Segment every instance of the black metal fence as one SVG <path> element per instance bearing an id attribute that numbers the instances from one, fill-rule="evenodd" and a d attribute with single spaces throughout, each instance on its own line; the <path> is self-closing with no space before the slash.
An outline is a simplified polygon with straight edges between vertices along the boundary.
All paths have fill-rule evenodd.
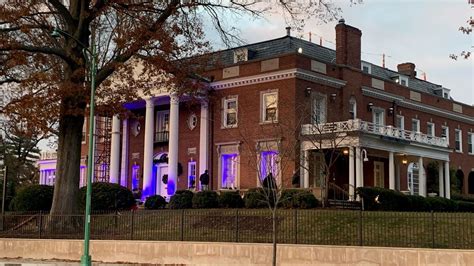
<path id="1" fill-rule="evenodd" d="M 323 210 L 279 210 L 276 217 L 278 243 L 368 246 L 407 247 L 452 248 L 474 249 L 474 213 L 397 212 L 382 212 Z M 170 210 L 136 211 L 95 214 L 91 216 L 91 239 L 187 241 L 242 242 L 255 243 L 271 243 L 273 238 L 271 211 L 262 209 L 214 209 Z M 7 213 L 3 219 L 3 228 L 0 232 L 0 237 L 82 239 L 83 235 L 84 215 L 54 216 L 41 213 Z"/>

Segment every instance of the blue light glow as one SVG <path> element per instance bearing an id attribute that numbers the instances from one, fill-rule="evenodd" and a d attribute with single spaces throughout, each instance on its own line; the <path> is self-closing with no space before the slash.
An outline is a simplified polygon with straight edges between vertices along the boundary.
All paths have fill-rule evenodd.
<path id="1" fill-rule="evenodd" d="M 236 184 L 237 168 L 237 154 L 225 154 L 221 156 L 222 171 L 221 175 L 222 177 L 221 184 L 221 188 L 236 188 Z"/>

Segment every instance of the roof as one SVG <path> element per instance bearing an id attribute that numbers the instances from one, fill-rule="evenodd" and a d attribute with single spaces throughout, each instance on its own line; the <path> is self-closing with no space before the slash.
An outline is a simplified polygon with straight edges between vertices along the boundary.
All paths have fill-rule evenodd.
<path id="1" fill-rule="evenodd" d="M 336 51 L 305 40 L 289 36 L 285 36 L 280 38 L 265 41 L 241 46 L 217 52 L 220 54 L 220 62 L 224 65 L 230 65 L 234 64 L 233 57 L 234 59 L 233 51 L 242 48 L 246 48 L 252 52 L 252 60 L 262 60 L 274 57 L 278 55 L 296 52 L 298 48 L 302 48 L 304 54 L 309 56 L 319 61 L 334 64 L 336 59 Z M 441 85 L 436 84 L 416 78 L 407 77 L 409 80 L 408 87 L 414 90 L 431 94 L 441 96 Z M 386 80 L 391 80 L 394 76 L 401 75 L 396 71 L 378 66 L 369 62 L 363 61 L 364 62 L 371 65 L 371 75 Z"/>

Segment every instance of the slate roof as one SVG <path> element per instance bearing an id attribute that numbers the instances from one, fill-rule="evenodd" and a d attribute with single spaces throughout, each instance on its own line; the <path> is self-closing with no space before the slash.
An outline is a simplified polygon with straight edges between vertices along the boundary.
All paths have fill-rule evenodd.
<path id="1" fill-rule="evenodd" d="M 249 60 L 262 60 L 284 54 L 296 52 L 300 46 L 303 50 L 303 53 L 319 61 L 327 63 L 335 63 L 336 51 L 305 40 L 289 36 L 284 36 L 284 37 L 256 43 L 245 45 L 238 47 L 217 52 L 220 57 L 220 62 L 226 66 L 234 64 L 233 59 L 233 51 L 240 48 L 246 48 L 254 52 Z M 409 88 L 418 91 L 432 94 L 442 96 L 440 90 L 442 86 L 416 78 L 408 77 L 409 81 Z M 395 76 L 400 74 L 396 71 L 391 70 L 368 62 L 362 61 L 371 65 L 371 74 L 376 77 L 386 80 L 390 80 Z"/>

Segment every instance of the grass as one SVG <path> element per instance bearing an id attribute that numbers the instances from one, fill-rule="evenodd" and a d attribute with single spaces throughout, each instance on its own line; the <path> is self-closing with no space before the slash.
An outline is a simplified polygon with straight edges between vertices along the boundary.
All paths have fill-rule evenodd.
<path id="1" fill-rule="evenodd" d="M 422 247 L 474 249 L 474 213 L 455 213 L 371 212 L 328 210 L 316 209 L 312 210 L 279 210 L 277 220 L 278 230 L 277 235 L 279 243 L 291 243 L 333 245 L 355 245 L 401 247 Z M 116 215 L 94 215 L 91 221 L 92 239 L 123 239 L 177 241 L 202 241 L 271 243 L 272 239 L 272 223 L 270 211 L 265 209 L 196 209 L 191 210 L 165 210 L 129 212 Z M 0 237 L 39 237 L 37 222 L 31 221 L 28 227 L 16 232 L 8 231 L 0 232 Z M 50 230 L 44 230 L 42 237 L 53 238 L 82 238 L 82 226 L 75 231 L 59 234 Z"/>

